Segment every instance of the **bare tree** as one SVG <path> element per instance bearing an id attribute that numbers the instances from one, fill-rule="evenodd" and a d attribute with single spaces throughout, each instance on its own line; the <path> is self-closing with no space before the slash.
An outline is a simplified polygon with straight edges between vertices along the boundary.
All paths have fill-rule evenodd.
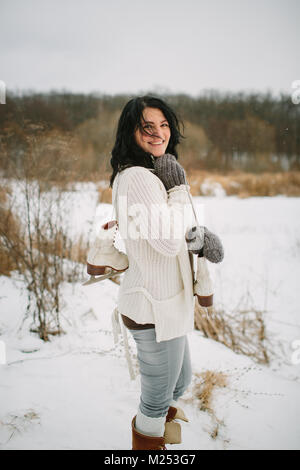
<path id="1" fill-rule="evenodd" d="M 59 187 L 53 186 L 49 189 L 49 180 L 47 184 L 47 191 L 45 191 L 45 181 L 29 178 L 27 174 L 23 172 L 22 177 L 13 181 L 14 188 L 1 204 L 0 211 L 0 241 L 1 249 L 11 261 L 11 266 L 24 280 L 28 295 L 27 305 L 24 320 L 28 318 L 32 319 L 31 331 L 37 332 L 42 340 L 48 341 L 50 335 L 55 335 L 63 333 L 60 320 L 60 313 L 62 305 L 62 296 L 61 291 L 63 281 L 78 280 L 82 275 L 82 266 L 74 260 L 74 248 L 73 243 L 67 232 L 68 218 L 66 206 L 66 194 Z"/>

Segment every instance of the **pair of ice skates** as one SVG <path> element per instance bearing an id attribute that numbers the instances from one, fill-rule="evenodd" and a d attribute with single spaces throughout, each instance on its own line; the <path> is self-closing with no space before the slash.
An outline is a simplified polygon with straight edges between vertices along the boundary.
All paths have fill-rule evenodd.
<path id="1" fill-rule="evenodd" d="M 128 269 L 129 264 L 127 255 L 116 248 L 114 244 L 118 228 L 117 220 L 113 220 L 102 225 L 98 236 L 88 253 L 87 260 L 87 272 L 90 276 L 89 280 L 83 283 L 84 287 L 119 275 Z M 197 257 L 197 273 L 194 282 L 194 295 L 197 295 L 198 301 L 201 306 L 206 307 L 212 306 L 213 302 L 213 292 L 212 285 L 205 257 Z"/>

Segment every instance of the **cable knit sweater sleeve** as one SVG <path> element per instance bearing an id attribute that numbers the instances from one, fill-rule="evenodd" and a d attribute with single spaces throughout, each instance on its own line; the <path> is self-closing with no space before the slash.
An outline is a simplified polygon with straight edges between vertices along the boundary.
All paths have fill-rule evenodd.
<path id="1" fill-rule="evenodd" d="M 177 256 L 182 248 L 182 244 L 186 245 L 185 236 L 186 231 L 192 226 L 192 212 L 188 194 L 189 186 L 185 185 L 176 186 L 167 191 L 159 178 L 150 171 L 141 167 L 136 167 L 128 173 L 129 182 L 128 187 L 128 236 L 144 238 L 153 248 L 162 255 L 170 257 Z"/>

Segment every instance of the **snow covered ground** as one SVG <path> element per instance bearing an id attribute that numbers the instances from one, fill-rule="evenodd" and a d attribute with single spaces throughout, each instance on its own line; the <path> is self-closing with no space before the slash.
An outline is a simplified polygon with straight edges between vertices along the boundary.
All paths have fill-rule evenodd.
<path id="1" fill-rule="evenodd" d="M 213 407 L 219 423 L 219 433 L 215 440 L 211 436 L 217 422 L 206 412 L 200 411 L 196 401 L 190 402 L 191 386 L 180 402 L 191 422 L 182 424 L 183 442 L 179 445 L 167 446 L 171 449 L 300 449 L 300 353 L 293 349 L 300 338 L 299 293 L 300 263 L 300 199 L 283 197 L 241 199 L 219 195 L 215 197 L 195 198 L 195 202 L 205 203 L 205 225 L 220 235 L 225 247 L 225 258 L 221 265 L 210 266 L 215 285 L 215 303 L 231 312 L 237 305 L 265 310 L 267 333 L 283 345 L 285 356 L 281 359 L 273 359 L 270 366 L 262 366 L 214 341 L 205 338 L 197 330 L 189 335 L 193 369 L 194 374 L 209 370 L 222 372 L 228 375 L 228 387 L 214 390 Z M 21 325 L 26 303 L 26 295 L 21 281 L 2 276 L 0 282 L 0 362 L 5 345 L 7 363 L 0 365 L 0 449 L 131 449 L 131 420 L 137 410 L 140 391 L 140 376 L 130 380 L 122 343 L 114 344 L 110 316 L 117 298 L 118 286 L 109 280 L 83 289 L 80 283 L 63 285 L 65 304 L 62 314 L 62 323 L 66 334 L 45 343 L 28 332 L 28 321 Z M 72 194 L 70 209 L 71 226 L 75 234 L 89 232 L 96 212 L 103 214 L 104 221 L 110 219 L 112 207 L 108 204 L 96 205 L 97 195 L 94 185 L 80 186 Z M 130 349 L 137 372 L 134 343 L 129 334 Z"/>

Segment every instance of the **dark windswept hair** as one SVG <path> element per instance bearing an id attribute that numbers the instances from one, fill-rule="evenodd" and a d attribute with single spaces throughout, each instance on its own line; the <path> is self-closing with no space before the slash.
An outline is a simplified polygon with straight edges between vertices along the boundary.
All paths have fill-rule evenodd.
<path id="1" fill-rule="evenodd" d="M 174 155 L 178 160 L 178 155 L 175 147 L 180 143 L 180 138 L 185 138 L 181 133 L 179 129 L 179 121 L 174 111 L 162 99 L 147 95 L 146 96 L 133 98 L 126 104 L 119 119 L 116 136 L 116 141 L 111 153 L 112 157 L 110 161 L 113 171 L 110 180 L 110 187 L 112 188 L 114 180 L 118 172 L 128 167 L 137 166 L 142 166 L 146 168 L 154 168 L 150 152 L 146 152 L 136 143 L 134 135 L 136 127 L 139 127 L 141 131 L 145 132 L 142 128 L 142 121 L 144 120 L 143 111 L 146 107 L 157 108 L 161 110 L 167 120 L 170 127 L 170 138 L 166 152 Z"/>

